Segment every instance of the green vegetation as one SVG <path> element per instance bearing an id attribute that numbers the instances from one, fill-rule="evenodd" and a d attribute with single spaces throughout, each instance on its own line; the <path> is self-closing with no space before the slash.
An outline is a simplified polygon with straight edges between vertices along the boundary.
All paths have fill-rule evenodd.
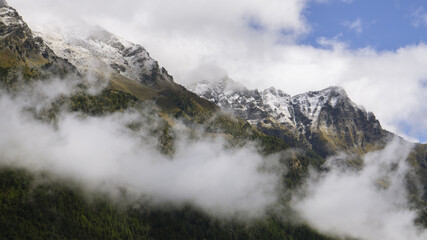
<path id="1" fill-rule="evenodd" d="M 426 187 L 427 179 L 427 144 L 417 144 L 408 158 L 408 161 L 411 165 L 414 171 L 414 174 L 408 174 L 407 179 L 408 180 L 407 185 L 408 190 L 410 199 L 416 209 L 419 209 L 418 217 L 416 221 L 418 224 L 422 225 L 427 229 L 427 185 Z M 420 186 L 420 182 L 421 184 L 421 189 Z"/>
<path id="2" fill-rule="evenodd" d="M 130 94 L 115 90 L 107 89 L 102 91 L 99 95 L 93 96 L 82 93 L 75 95 L 70 98 L 70 107 L 69 105 L 71 111 L 78 111 L 86 113 L 92 115 L 102 115 L 108 113 L 118 112 L 122 112 L 130 107 L 135 106 L 138 101 L 138 99 Z"/>
<path id="3" fill-rule="evenodd" d="M 13 51 L 6 47 L 0 50 L 0 82 L 5 88 L 10 89 L 24 85 L 30 81 L 43 79 L 47 79 L 53 77 L 65 78 L 68 74 L 72 72 L 77 75 L 74 67 L 66 61 L 62 59 L 56 58 L 50 61 L 40 54 L 32 53 L 24 55 L 18 50 Z"/>
<path id="4" fill-rule="evenodd" d="M 0 239 L 171 239 L 243 239 L 326 240 L 331 238 L 320 234 L 304 224 L 297 225 L 292 222 L 291 216 L 282 216 L 276 212 L 267 214 L 264 218 L 246 222 L 230 219 L 226 220 L 213 217 L 190 205 L 182 206 L 160 206 L 141 201 L 124 204 L 126 197 L 117 201 L 101 193 L 87 193 L 74 183 L 67 182 L 44 173 L 33 173 L 13 167 L 0 166 Z M 100 116 L 133 108 L 142 112 L 149 110 L 153 117 L 162 121 L 149 132 L 158 139 L 158 148 L 164 155 L 173 155 L 175 138 L 172 126 L 178 120 L 183 121 L 190 130 L 194 127 L 203 128 L 206 134 L 227 136 L 231 147 L 238 147 L 252 141 L 260 144 L 259 152 L 266 155 L 277 154 L 281 157 L 281 163 L 289 169 L 282 177 L 285 187 L 290 189 L 298 187 L 307 175 L 309 165 L 319 170 L 325 160 L 319 154 L 324 157 L 335 151 L 328 143 L 332 142 L 345 143 L 344 138 L 330 139 L 321 134 L 313 135 L 314 150 L 292 150 L 290 146 L 299 147 L 294 137 L 274 135 L 258 129 L 241 119 L 218 113 L 219 107 L 175 83 L 149 75 L 149 84 L 142 84 L 119 74 L 112 74 L 108 88 L 95 96 L 84 93 L 84 85 L 79 93 L 71 97 L 61 97 L 52 108 L 41 113 L 40 120 L 54 121 L 59 111 L 63 109 L 92 116 Z M 64 78 L 69 74 L 78 78 L 81 77 L 75 68 L 66 60 L 56 57 L 52 51 L 41 53 L 37 43 L 40 39 L 32 39 L 23 32 L 4 42 L 0 51 L 0 83 L 8 89 L 16 87 L 18 91 L 26 82 L 47 79 L 52 76 Z M 411 196 L 416 208 L 422 209 L 418 221 L 427 227 L 426 195 L 421 198 L 414 179 L 410 179 Z M 425 147 L 417 149 L 411 162 L 416 169 L 418 175 L 427 178 L 427 151 Z M 154 110 L 145 108 L 144 101 L 156 103 L 158 108 Z M 130 124 L 129 128 L 137 131 L 142 126 L 141 122 Z"/>
<path id="5" fill-rule="evenodd" d="M 19 55 L 6 48 L 0 50 L 0 79 L 3 81 L 7 79 L 17 78 L 17 76 L 21 76 L 23 79 L 28 80 L 38 78 L 40 75 L 40 70 L 39 66 L 46 64 L 47 60 L 41 57 L 35 57 L 34 59 L 26 58 L 19 57 Z M 29 65 L 34 65 L 32 67 Z"/>
<path id="6" fill-rule="evenodd" d="M 137 216 L 123 212 L 114 209 L 112 205 L 106 200 L 98 199 L 92 203 L 88 203 L 82 193 L 77 190 L 58 183 L 53 183 L 37 184 L 35 177 L 27 172 L 21 170 L 1 169 L 0 174 L 0 239 L 121 239 L 133 239 L 132 234 L 138 234 L 139 237 L 146 238 L 148 229 Z"/>
<path id="7" fill-rule="evenodd" d="M 118 207 L 115 203 L 100 195 L 91 197 L 91 202 L 77 187 L 62 183 L 58 180 L 53 181 L 46 175 L 34 175 L 22 170 L 4 168 L 0 169 L 0 239 L 104 239 L 263 239 L 324 240 L 331 239 L 316 232 L 305 225 L 294 225 L 284 221 L 274 215 L 245 224 L 234 220 L 221 220 L 207 215 L 190 206 L 178 207 L 147 207 L 147 205 L 139 207 Z"/>
<path id="8" fill-rule="evenodd" d="M 199 97 L 193 93 L 182 88 L 170 88 L 160 92 L 158 96 L 155 100 L 163 112 L 167 113 L 176 118 L 180 118 L 189 121 L 197 123 L 202 123 L 213 117 L 213 116 L 218 108 L 212 103 L 206 100 Z"/>

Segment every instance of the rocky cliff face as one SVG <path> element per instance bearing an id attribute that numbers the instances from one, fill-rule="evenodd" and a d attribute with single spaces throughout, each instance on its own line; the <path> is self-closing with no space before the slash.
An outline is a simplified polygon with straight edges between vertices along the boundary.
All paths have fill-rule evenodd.
<path id="1" fill-rule="evenodd" d="M 108 84 L 108 90 L 118 90 L 132 95 L 141 100 L 150 100 L 155 102 L 165 111 L 189 118 L 205 119 L 210 117 L 217 108 L 214 104 L 200 97 L 174 82 L 172 77 L 154 60 L 142 46 L 125 41 L 98 27 L 68 29 L 64 32 L 59 30 L 33 33 L 14 8 L 4 6 L 0 10 L 0 84 L 10 89 L 23 87 L 26 81 L 33 79 L 45 79 L 55 76 L 63 77 L 70 76 L 85 83 L 89 80 L 95 80 L 96 84 Z"/>
<path id="2" fill-rule="evenodd" d="M 67 31 L 60 29 L 40 29 L 36 34 L 45 40 L 48 46 L 59 56 L 68 60 L 80 70 L 84 72 L 88 71 L 107 76 L 114 74 L 118 74 L 127 78 L 138 81 L 147 86 L 152 86 L 164 82 L 173 82 L 173 78 L 169 75 L 165 69 L 159 66 L 158 62 L 151 58 L 148 52 L 141 46 L 124 40 L 114 35 L 99 27 L 88 27 L 85 29 L 76 29 L 72 27 Z"/>
<path id="3" fill-rule="evenodd" d="M 108 89 L 118 90 L 132 95 L 143 101 L 146 100 L 154 101 L 161 109 L 169 114 L 199 121 L 210 118 L 217 109 L 216 105 L 189 91 L 182 86 L 174 82 L 173 79 L 164 68 L 159 65 L 157 61 L 150 57 L 149 53 L 140 45 L 129 42 L 118 37 L 99 27 L 93 27 L 86 24 L 85 27 L 79 26 L 78 27 L 70 26 L 67 28 L 57 28 L 53 25 L 43 29 L 38 29 L 36 35 L 44 40 L 49 49 L 53 49 L 54 53 L 60 57 L 66 59 L 76 67 L 80 73 L 85 74 L 85 73 L 92 74 L 103 82 L 108 84 Z"/>
<path id="4" fill-rule="evenodd" d="M 2 60 L 0 66 L 0 75 L 2 81 L 13 82 L 22 77 L 28 79 L 36 77 L 42 77 L 45 75 L 59 74 L 59 75 L 71 72 L 75 72 L 75 68 L 65 60 L 56 56 L 50 48 L 45 45 L 43 40 L 39 37 L 35 37 L 30 29 L 16 10 L 10 7 L 3 1 L 0 6 L 0 31 L 0 57 Z M 50 71 L 44 71 L 48 69 Z"/>
<path id="5" fill-rule="evenodd" d="M 289 144 L 295 146 L 303 146 L 311 148 L 324 157 L 340 151 L 346 151 L 358 153 L 363 153 L 383 144 L 393 135 L 382 129 L 380 124 L 373 114 L 368 112 L 354 104 L 348 97 L 344 89 L 337 87 L 332 87 L 319 91 L 314 91 L 292 96 L 274 88 L 270 88 L 262 91 L 256 90 L 249 90 L 232 82 L 229 78 L 216 83 L 201 82 L 192 87 L 197 94 L 207 99 L 245 119 L 266 133 L 282 138 Z"/>
<path id="6" fill-rule="evenodd" d="M 160 100 L 178 96 L 181 100 L 185 95 L 187 104 L 193 101 L 208 106 L 182 87 L 174 83 L 172 78 L 149 54 L 142 46 L 128 42 L 98 27 L 54 31 L 47 29 L 34 35 L 16 11 L 3 3 L 4 7 L 0 7 L 0 57 L 6 60 L 1 61 L 0 72 L 3 81 L 12 82 L 19 78 L 17 69 L 24 73 L 24 78 L 38 77 L 48 74 L 63 74 L 75 70 L 74 65 L 82 73 L 91 71 L 103 76 L 111 81 L 114 88 L 130 93 L 141 99 L 153 99 L 174 110 L 176 103 Z M 214 84 L 199 83 L 192 89 L 199 95 L 236 114 L 249 122 L 267 134 L 279 137 L 292 146 L 311 148 L 321 155 L 326 156 L 341 151 L 364 153 L 384 143 L 391 134 L 383 130 L 373 114 L 367 112 L 350 101 L 344 90 L 338 87 L 331 87 L 323 90 L 291 96 L 280 90 L 272 88 L 261 91 L 257 90 L 249 90 L 229 80 Z"/>

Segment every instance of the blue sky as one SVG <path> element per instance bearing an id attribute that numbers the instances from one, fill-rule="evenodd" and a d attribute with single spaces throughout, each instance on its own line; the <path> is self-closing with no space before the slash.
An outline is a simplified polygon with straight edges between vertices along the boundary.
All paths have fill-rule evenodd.
<path id="1" fill-rule="evenodd" d="M 427 0 L 355 0 L 351 1 L 333 0 L 326 2 L 319 2 L 313 1 L 309 4 L 304 12 L 304 15 L 310 28 L 309 33 L 301 38 L 301 43 L 320 48 L 326 47 L 319 43 L 320 38 L 332 39 L 346 43 L 349 49 L 357 49 L 369 47 L 379 51 L 395 51 L 408 45 L 414 45 L 427 42 Z M 402 121 L 398 123 L 398 128 L 407 135 L 415 138 L 422 142 L 427 142 L 427 129 L 422 128 L 418 128 L 416 123 L 412 123 L 408 121 Z M 426 81 L 422 81 L 420 87 L 423 88 L 427 87 Z"/>
<path id="2" fill-rule="evenodd" d="M 426 19 L 422 19 L 427 13 L 427 0 L 354 0 L 350 2 L 335 0 L 331 0 L 326 3 L 312 1 L 305 10 L 304 14 L 311 28 L 310 32 L 301 42 L 320 47 L 317 41 L 319 37 L 325 37 L 329 39 L 337 38 L 340 41 L 346 42 L 349 48 L 363 48 L 368 46 L 380 51 L 385 50 L 395 50 L 401 47 L 411 44 L 417 44 L 421 42 L 426 42 L 427 36 L 427 24 Z"/>

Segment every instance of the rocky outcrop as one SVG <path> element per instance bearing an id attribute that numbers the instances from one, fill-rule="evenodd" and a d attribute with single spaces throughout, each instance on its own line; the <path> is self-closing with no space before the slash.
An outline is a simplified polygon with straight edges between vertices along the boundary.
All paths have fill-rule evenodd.
<path id="1" fill-rule="evenodd" d="M 201 96 L 245 119 L 260 129 L 265 133 L 282 138 L 291 146 L 299 146 L 311 148 L 324 157 L 342 151 L 347 151 L 362 154 L 384 144 L 393 135 L 382 129 L 380 124 L 373 114 L 366 111 L 352 102 L 348 97 L 344 89 L 339 87 L 330 87 L 320 91 L 313 91 L 298 95 L 292 96 L 274 88 L 270 88 L 262 91 L 256 90 L 249 90 L 234 83 L 229 78 L 216 83 L 201 82 L 192 87 L 195 92 Z"/>
<path id="2" fill-rule="evenodd" d="M 7 6 L 4 1 L 4 7 L 0 7 L 0 76 L 2 81 L 10 83 L 18 80 L 23 77 L 28 79 L 36 77 L 46 77 L 52 75 L 65 75 L 63 74 L 77 71 L 70 63 L 63 59 L 56 56 L 50 48 L 46 46 L 43 40 L 39 37 L 35 37 L 30 29 L 16 10 Z"/>
<path id="3" fill-rule="evenodd" d="M 108 78 L 112 74 L 118 74 L 124 77 L 143 83 L 144 85 L 152 87 L 164 83 L 172 83 L 173 79 L 164 68 L 160 67 L 157 61 L 150 57 L 149 53 L 142 46 L 126 41 L 99 27 L 91 27 L 89 26 L 85 29 L 70 29 L 66 31 L 62 29 L 55 30 L 49 29 L 41 29 L 36 34 L 45 40 L 48 46 L 59 56 L 68 60 L 82 72 L 94 72 L 99 75 L 103 75 Z"/>

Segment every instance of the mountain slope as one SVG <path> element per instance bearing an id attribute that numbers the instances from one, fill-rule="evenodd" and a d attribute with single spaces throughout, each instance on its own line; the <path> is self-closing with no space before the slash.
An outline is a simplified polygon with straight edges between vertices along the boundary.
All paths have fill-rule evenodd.
<path id="1" fill-rule="evenodd" d="M 8 6 L 3 1 L 3 7 L 0 7 L 0 75 L 3 82 L 10 83 L 9 86 L 20 79 L 43 78 L 54 75 L 59 76 L 63 76 L 68 73 L 75 73 L 76 69 L 67 61 L 56 56 L 51 49 L 46 46 L 41 38 L 34 36 L 32 32 L 16 11 L 16 10 Z"/>
<path id="2" fill-rule="evenodd" d="M 182 116 L 187 119 L 195 119 L 199 122 L 203 121 L 212 117 L 217 110 L 217 108 L 214 104 L 199 97 L 173 81 L 173 77 L 169 75 L 165 69 L 159 66 L 158 62 L 151 58 L 148 52 L 142 46 L 123 40 L 99 27 L 87 27 L 84 29 L 69 27 L 68 31 L 54 28 L 54 30 L 48 28 L 42 29 L 35 34 L 46 40 L 46 44 L 59 56 L 70 61 L 78 70 L 84 74 L 95 75 L 94 77 L 107 81 L 110 89 L 122 91 L 133 95 L 142 100 L 151 100 L 155 102 L 166 112 L 171 114 L 176 117 Z"/>
<path id="3" fill-rule="evenodd" d="M 364 153 L 373 148 L 381 147 L 391 135 L 382 129 L 375 117 L 352 103 L 342 89 L 334 87 L 292 97 L 279 90 L 251 91 L 234 83 L 223 83 L 212 87 L 202 84 L 195 89 L 203 98 L 175 83 L 170 75 L 153 59 L 143 47 L 125 41 L 97 27 L 76 35 L 50 31 L 38 33 L 36 38 L 13 8 L 3 7 L 0 20 L 2 35 L 0 41 L 11 54 L 0 59 L 0 64 L 13 63 L 0 78 L 6 85 L 14 84 L 20 73 L 30 71 L 26 79 L 36 80 L 55 75 L 65 76 L 68 70 L 80 72 L 72 75 L 82 79 L 93 77 L 107 82 L 109 86 L 97 95 L 89 94 L 82 89 L 72 96 L 59 98 L 52 109 L 46 111 L 53 116 L 61 110 L 76 112 L 83 118 L 90 116 L 102 116 L 132 108 L 138 111 L 149 111 L 149 115 L 160 115 L 164 121 L 159 121 L 158 126 L 143 134 L 152 134 L 158 137 L 158 143 L 163 154 L 173 156 L 174 135 L 169 131 L 174 122 L 183 121 L 187 128 L 202 128 L 203 134 L 225 134 L 230 148 L 248 141 L 256 141 L 261 143 L 263 154 L 275 153 L 280 156 L 280 164 L 289 168 L 281 179 L 286 187 L 294 187 L 301 183 L 311 165 L 320 170 L 324 160 L 311 150 L 327 156 L 342 150 L 351 152 Z M 0 192 L 5 193 L 1 195 L 0 239 L 75 239 L 87 238 L 96 239 L 332 239 L 318 233 L 306 225 L 295 223 L 291 213 L 270 212 L 263 218 L 247 223 L 235 219 L 219 220 L 192 206 L 152 206 L 143 200 L 123 206 L 126 201 L 126 188 L 119 197 L 120 204 L 106 196 L 94 194 L 89 197 L 92 201 L 87 201 L 86 193 L 77 185 L 56 178 L 48 173 L 32 173 L 9 166 L 0 166 Z M 426 150 L 421 146 L 414 156 L 414 164 L 422 170 L 425 165 Z M 215 103 L 243 118 L 237 118 L 216 112 L 220 109 Z M 156 103 L 161 109 L 160 113 L 142 105 L 147 101 Z M 287 150 L 289 145 L 308 148 L 302 153 Z M 128 127 L 138 133 L 139 122 Z M 283 221 L 282 217 L 288 218 L 292 223 Z M 286 204 L 286 196 L 279 204 Z M 151 120 L 138 119 L 145 123 Z"/>
<path id="4" fill-rule="evenodd" d="M 291 225 L 272 215 L 248 225 L 237 220 L 224 221 L 218 220 L 191 206 L 183 208 L 177 207 L 162 207 L 158 208 L 144 205 L 145 201 L 137 202 L 135 207 L 117 206 L 107 197 L 94 194 L 92 202 L 88 202 L 82 189 L 75 185 L 50 176 L 50 173 L 35 174 L 7 165 L 0 167 L 0 191 L 8 193 L 1 195 L 1 239 L 69 239 L 80 238 L 103 239 L 225 239 L 232 237 L 250 239 L 268 238 L 273 239 L 331 239 L 318 233 L 306 225 Z M 62 110 L 78 112 L 83 116 L 102 116 L 114 112 L 120 112 L 132 107 L 141 111 L 148 111 L 141 102 L 150 99 L 159 105 L 163 113 L 171 115 L 166 120 L 176 121 L 184 119 L 190 128 L 194 123 L 202 123 L 208 134 L 227 134 L 230 138 L 235 138 L 234 144 L 251 140 L 260 141 L 269 153 L 285 150 L 288 146 L 279 139 L 262 134 L 245 121 L 224 115 L 216 115 L 218 107 L 172 81 L 171 77 L 154 62 L 140 46 L 129 46 L 133 51 L 115 49 L 113 55 L 122 60 L 135 62 L 122 68 L 110 63 L 115 61 L 101 56 L 103 52 L 90 48 L 85 49 L 81 46 L 73 46 L 89 58 L 96 57 L 92 65 L 79 64 L 85 61 L 73 55 L 57 56 L 40 38 L 35 37 L 19 15 L 11 8 L 6 9 L 15 23 L 8 40 L 2 43 L 14 50 L 13 55 L 0 59 L 1 64 L 15 57 L 21 61 L 9 67 L 6 77 L 0 76 L 8 87 L 18 80 L 24 66 L 38 74 L 31 75 L 27 79 L 36 81 L 46 79 L 54 70 L 48 66 L 63 62 L 82 73 L 73 76 L 71 81 L 80 81 L 91 76 L 85 74 L 86 70 L 95 72 L 95 78 L 108 81 L 110 86 L 97 95 L 90 95 L 85 92 L 83 87 L 70 97 L 58 97 L 51 108 L 40 112 L 48 116 L 36 116 L 38 121 L 52 120 L 55 125 L 55 115 Z M 165 154 L 173 154 L 173 137 L 169 132 L 170 122 L 158 122 L 159 129 L 151 129 L 151 134 L 158 135 Z M 30 64 L 33 55 L 45 59 L 39 64 Z M 102 39 L 88 40 L 107 48 Z M 1 22 L 8 22 L 9 15 L 2 15 Z M 151 68 L 145 67 L 146 62 L 151 63 Z M 61 57 L 70 57 L 70 63 Z M 138 125 L 132 126 L 130 128 L 138 129 Z M 154 111 L 149 114 L 155 115 L 159 113 Z"/>
<path id="5" fill-rule="evenodd" d="M 49 46 L 60 57 L 67 59 L 80 70 L 83 72 L 94 72 L 105 77 L 109 77 L 112 73 L 117 73 L 123 76 L 137 81 L 149 86 L 160 84 L 160 82 L 173 82 L 173 78 L 169 75 L 165 69 L 160 67 L 157 61 L 151 58 L 148 52 L 142 46 L 123 40 L 99 27 L 88 27 L 85 29 L 70 27 L 67 32 L 62 29 L 43 29 L 35 34 L 44 39 Z"/>
<path id="6" fill-rule="evenodd" d="M 0 213 L 0 240 L 21 239 L 137 239 L 225 239 L 262 239 L 281 240 L 285 239 L 304 240 L 331 240 L 335 239 L 318 233 L 306 225 L 288 224 L 276 216 L 270 216 L 258 221 L 243 223 L 237 220 L 223 220 L 214 218 L 190 206 L 185 206 L 177 208 L 167 207 L 162 208 L 148 205 L 123 209 L 120 203 L 111 199 L 100 196 L 93 197 L 90 202 L 78 187 L 71 186 L 58 180 L 54 181 L 45 175 L 33 175 L 19 169 L 5 169 L 0 167 L 0 192 L 4 192 L 0 197 Z M 124 197 L 121 201 L 128 201 Z"/>
<path id="7" fill-rule="evenodd" d="M 245 119 L 265 133 L 282 138 L 290 145 L 311 148 L 324 157 L 344 151 L 362 154 L 382 146 L 394 135 L 382 129 L 380 124 L 373 114 L 359 107 L 349 99 L 344 89 L 337 87 L 330 87 L 324 90 L 305 93 L 293 97 L 280 90 L 272 88 L 261 91 L 257 90 L 249 90 L 235 83 L 229 79 L 224 79 L 218 83 L 201 82 L 191 87 L 197 94 L 215 103 L 222 108 L 226 109 Z"/>
<path id="8" fill-rule="evenodd" d="M 14 22 L 6 30 L 14 33 L 13 38 L 8 33 L 0 44 L 8 44 L 10 39 L 14 40 L 13 44 L 9 44 L 11 49 L 17 49 L 17 57 L 22 58 L 22 64 L 35 73 L 43 73 L 44 77 L 36 74 L 31 78 L 43 79 L 57 72 L 53 66 L 63 64 L 77 74 L 72 75 L 74 80 L 82 83 L 77 95 L 65 101 L 61 100 L 57 104 L 66 104 L 68 109 L 74 111 L 82 111 L 86 114 L 93 114 L 98 115 L 114 111 L 123 110 L 132 106 L 136 106 L 135 102 L 152 101 L 160 108 L 161 116 L 167 120 L 183 119 L 189 123 L 206 124 L 209 131 L 216 134 L 224 132 L 226 134 L 233 132 L 236 138 L 258 140 L 270 145 L 268 149 L 282 149 L 288 147 L 281 140 L 263 134 L 243 121 L 237 120 L 231 117 L 217 114 L 218 108 L 215 104 L 200 97 L 173 81 L 172 77 L 154 60 L 142 46 L 134 44 L 119 38 L 99 27 L 91 27 L 72 29 L 67 31 L 43 29 L 47 32 L 38 32 L 36 38 L 14 8 L 6 7 L 1 9 L 7 13 L 0 18 L 0 22 Z M 94 80 L 108 83 L 108 86 L 100 95 L 92 96 L 84 92 L 88 81 Z M 14 84 L 9 81 L 16 81 L 20 79 L 18 75 L 24 70 L 17 63 L 10 68 L 14 70 L 9 74 L 1 79 L 7 83 L 6 88 Z M 31 53 L 44 59 L 45 64 L 29 66 L 25 57 L 27 54 L 20 49 L 28 49 Z M 54 118 L 54 113 L 65 106 L 55 106 L 54 109 L 48 109 L 48 118 Z M 7 64 L 14 56 L 6 56 L 0 60 L 0 64 Z M 65 76 L 67 71 L 63 71 Z M 272 146 L 273 141 L 276 145 Z"/>

